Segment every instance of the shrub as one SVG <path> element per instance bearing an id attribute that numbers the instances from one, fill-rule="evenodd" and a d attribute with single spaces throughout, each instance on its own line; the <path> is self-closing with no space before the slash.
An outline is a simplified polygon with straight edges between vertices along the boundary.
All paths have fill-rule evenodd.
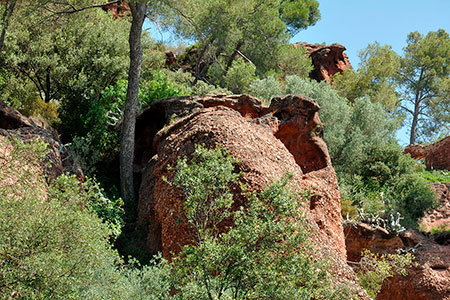
<path id="1" fill-rule="evenodd" d="M 279 69 L 282 76 L 295 75 L 304 78 L 308 78 L 310 73 L 313 69 L 312 60 L 307 54 L 304 48 L 300 46 L 296 47 L 292 45 L 286 45 L 281 47 L 279 56 L 277 64 Z"/>
<path id="2" fill-rule="evenodd" d="M 13 186 L 4 184 L 0 190 L 0 280 L 2 284 L 0 288 L 1 298 L 5 299 L 17 297 L 28 299 L 79 299 L 83 291 L 89 289 L 89 283 L 97 281 L 96 274 L 106 265 L 113 266 L 118 257 L 108 244 L 110 230 L 87 208 L 87 203 L 79 203 L 80 198 L 74 199 L 71 192 L 52 193 L 52 188 L 46 185 L 42 174 L 35 169 L 31 173 L 27 167 L 39 165 L 39 160 L 45 156 L 45 143 L 25 144 L 15 141 L 7 144 L 14 147 L 8 159 L 24 162 L 20 167 L 12 166 L 5 160 L 0 173 L 0 182 L 12 175 L 18 180 Z M 64 191 L 78 188 L 70 184 L 65 186 Z M 43 202 L 42 195 L 47 198 Z M 39 193 L 32 191 L 39 189 Z"/>
<path id="3" fill-rule="evenodd" d="M 262 100 L 264 104 L 269 105 L 272 98 L 283 95 L 282 86 L 279 81 L 273 74 L 264 79 L 257 79 L 252 82 L 249 89 L 250 93 L 254 96 Z"/>
<path id="4" fill-rule="evenodd" d="M 376 299 L 377 295 L 381 289 L 383 281 L 388 278 L 392 277 L 397 274 L 404 276 L 408 275 L 407 268 L 413 265 L 414 256 L 410 253 L 402 254 L 375 254 L 366 249 L 362 252 L 362 256 L 361 260 L 356 267 L 360 285 L 364 288 L 373 299 Z"/>
<path id="5" fill-rule="evenodd" d="M 205 237 L 212 234 L 210 231 L 230 215 L 229 210 L 233 202 L 233 197 L 229 190 L 229 184 L 235 183 L 240 175 L 234 172 L 234 160 L 227 152 L 219 148 L 214 150 L 210 150 L 201 145 L 196 147 L 193 158 L 188 163 L 187 158 L 178 159 L 176 170 L 173 184 L 181 188 L 186 197 L 184 205 L 186 217 L 189 223 L 193 226 L 194 230 L 198 234 L 195 238 L 200 241 Z"/>
<path id="6" fill-rule="evenodd" d="M 248 195 L 246 208 L 241 208 L 233 214 L 234 225 L 226 232 L 217 232 L 214 226 L 230 215 L 231 194 L 226 186 L 236 180 L 238 175 L 232 173 L 232 158 L 224 154 L 221 149 L 207 150 L 202 147 L 196 147 L 193 163 L 189 162 L 185 159 L 180 159 L 177 164 L 175 177 L 183 180 L 176 180 L 175 184 L 185 192 L 187 219 L 193 230 L 204 234 L 197 234 L 201 239 L 193 245 L 185 246 L 179 255 L 170 262 L 172 287 L 175 292 L 174 299 L 313 299 L 351 299 L 350 293 L 341 287 L 333 286 L 328 273 L 329 264 L 315 257 L 313 247 L 308 237 L 311 228 L 301 212 L 299 195 L 291 191 L 288 187 L 289 177 L 285 177 L 261 192 Z M 203 217 L 210 213 L 210 230 L 205 230 L 203 226 L 198 226 L 197 216 Z M 221 197 L 212 197 L 214 193 L 219 193 Z M 212 189 L 213 194 L 208 193 L 205 189 Z M 220 181 L 214 188 L 215 180 Z"/>
<path id="7" fill-rule="evenodd" d="M 3 137 L 0 164 L 0 299 L 99 299 L 161 299 L 162 294 L 169 296 L 168 281 L 164 279 L 165 270 L 156 266 L 149 266 L 142 269 L 130 269 L 121 267 L 121 260 L 116 251 L 111 248 L 110 240 L 120 215 L 115 204 L 105 199 L 95 183 L 89 180 L 82 184 L 72 177 L 63 175 L 49 184 L 39 170 L 47 151 L 47 144 L 40 142 L 24 143 L 16 139 L 9 141 Z"/>
<path id="8" fill-rule="evenodd" d="M 427 169 L 422 172 L 422 177 L 428 182 L 450 182 L 450 172 L 447 170 L 431 170 Z"/>
<path id="9" fill-rule="evenodd" d="M 226 74 L 224 78 L 224 87 L 236 94 L 245 93 L 247 92 L 251 83 L 256 77 L 255 73 L 257 68 L 251 63 L 247 62 L 242 58 L 240 57 L 233 62 L 230 68 Z"/>

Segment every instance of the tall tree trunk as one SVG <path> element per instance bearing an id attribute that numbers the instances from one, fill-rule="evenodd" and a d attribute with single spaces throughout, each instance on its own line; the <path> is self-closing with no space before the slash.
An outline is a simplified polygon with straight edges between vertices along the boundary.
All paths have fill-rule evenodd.
<path id="1" fill-rule="evenodd" d="M 417 127 L 419 119 L 421 104 L 422 100 L 421 97 L 423 93 L 422 94 L 423 87 L 422 89 L 423 84 L 422 83 L 424 76 L 424 69 L 422 66 L 415 90 L 414 109 L 413 114 L 413 118 L 411 126 L 410 139 L 410 145 L 411 145 L 415 144 L 417 135 Z"/>
<path id="2" fill-rule="evenodd" d="M 2 28 L 0 36 L 0 57 L 2 56 L 1 53 L 3 49 L 5 36 L 6 35 L 6 31 L 9 25 L 9 21 L 13 13 L 17 0 L 11 0 L 11 2 L 9 2 L 9 5 L 5 10 L 3 17 L 2 23 Z"/>
<path id="3" fill-rule="evenodd" d="M 411 145 L 415 144 L 416 140 L 417 132 L 417 127 L 419 115 L 419 109 L 420 107 L 416 101 L 416 103 L 414 109 L 413 118 L 411 127 L 410 138 L 410 145 Z"/>
<path id="4" fill-rule="evenodd" d="M 135 127 L 138 102 L 138 96 L 142 59 L 143 52 L 141 42 L 141 33 L 147 7 L 147 3 L 138 1 L 130 1 L 130 6 L 132 14 L 132 23 L 129 37 L 130 53 L 130 64 L 128 76 L 128 86 L 124 113 L 124 117 L 121 130 L 120 159 L 121 194 L 126 205 L 134 204 L 135 195 L 134 190 L 133 171 L 134 149 Z"/>

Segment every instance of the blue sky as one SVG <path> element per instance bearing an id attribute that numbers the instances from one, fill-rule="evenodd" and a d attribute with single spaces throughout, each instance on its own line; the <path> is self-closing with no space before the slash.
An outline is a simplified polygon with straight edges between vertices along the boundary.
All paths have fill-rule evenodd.
<path id="1" fill-rule="evenodd" d="M 311 43 L 339 43 L 348 48 L 346 52 L 355 68 L 359 64 L 358 52 L 369 44 L 377 41 L 381 44 L 390 44 L 397 53 L 402 54 L 402 49 L 406 44 L 406 36 L 413 31 L 418 31 L 423 34 L 442 28 L 450 33 L 450 0 L 317 0 L 320 4 L 321 20 L 315 25 L 301 32 L 292 38 L 292 42 L 304 41 Z"/>
<path id="2" fill-rule="evenodd" d="M 320 4 L 321 20 L 315 25 L 301 32 L 292 38 L 292 42 L 304 41 L 311 43 L 339 43 L 348 48 L 346 52 L 354 68 L 358 67 L 359 62 L 358 53 L 370 43 L 377 41 L 381 44 L 391 45 L 398 54 L 402 54 L 402 49 L 406 44 L 406 36 L 413 31 L 418 31 L 423 34 L 439 29 L 443 29 L 450 33 L 450 0 L 317 0 Z M 402 128 L 397 135 L 399 141 L 404 147 L 409 141 L 408 129 Z"/>

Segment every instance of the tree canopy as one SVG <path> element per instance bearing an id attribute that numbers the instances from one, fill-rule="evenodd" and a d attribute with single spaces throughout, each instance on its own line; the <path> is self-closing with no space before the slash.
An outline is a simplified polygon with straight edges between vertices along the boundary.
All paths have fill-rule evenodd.
<path id="1" fill-rule="evenodd" d="M 450 41 L 449 34 L 444 30 L 440 30 L 423 35 L 418 32 L 411 32 L 407 38 L 407 45 L 404 49 L 402 56 L 395 53 L 389 45 L 382 46 L 378 43 L 371 44 L 360 53 L 361 63 L 357 71 L 348 70 L 341 74 L 334 76 L 334 88 L 342 95 L 352 101 L 359 97 L 369 96 L 373 101 L 382 103 L 389 112 L 396 109 L 405 114 L 410 133 L 410 144 L 416 143 L 417 139 L 424 141 L 434 140 L 450 133 L 450 102 L 449 98 L 450 80 Z"/>

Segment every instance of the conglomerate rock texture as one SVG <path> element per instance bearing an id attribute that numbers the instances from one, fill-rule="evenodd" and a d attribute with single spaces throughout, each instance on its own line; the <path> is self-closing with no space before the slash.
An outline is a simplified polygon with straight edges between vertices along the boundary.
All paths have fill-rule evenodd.
<path id="1" fill-rule="evenodd" d="M 410 252 L 414 254 L 417 265 L 409 269 L 407 277 L 398 275 L 388 279 L 383 283 L 382 289 L 377 297 L 377 300 L 403 300 L 407 299 L 422 300 L 450 300 L 450 246 L 441 245 L 430 239 L 416 230 L 409 229 L 397 235 L 391 235 L 381 228 L 375 227 L 360 223 L 355 224 L 347 223 L 344 227 L 346 238 L 347 253 L 349 261 L 357 262 L 361 259 L 360 254 L 363 249 L 368 249 L 375 253 L 397 253 L 397 249 L 402 249 Z"/>
<path id="2" fill-rule="evenodd" d="M 246 185 L 249 191 L 261 190 L 274 180 L 279 179 L 288 172 L 294 175 L 291 182 L 292 188 L 303 191 L 307 188 L 314 193 L 306 208 L 311 222 L 316 230 L 310 234 L 325 255 L 335 261 L 333 272 L 338 280 L 358 289 L 355 276 L 346 263 L 346 254 L 340 209 L 340 199 L 336 176 L 329 157 L 326 145 L 322 139 L 322 124 L 318 116 L 319 107 L 314 100 L 299 96 L 289 95 L 284 98 L 274 98 L 270 107 L 263 107 L 258 99 L 245 95 L 216 95 L 201 97 L 183 97 L 164 99 L 156 102 L 138 117 L 136 127 L 135 171 L 139 180 L 138 226 L 147 230 L 147 247 L 151 252 L 161 251 L 167 259 L 181 250 L 182 245 L 194 242 L 188 225 L 182 211 L 183 198 L 178 189 L 168 183 L 173 177 L 173 169 L 178 157 L 192 156 L 196 144 L 203 144 L 210 148 L 220 146 L 228 150 L 237 162 L 236 170 L 242 172 L 240 182 Z M 234 198 L 233 210 L 246 203 L 246 198 L 239 184 L 232 187 Z M 360 299 L 368 299 L 366 294 L 359 289 Z M 225 224 L 220 230 L 225 230 L 229 224 Z"/>

